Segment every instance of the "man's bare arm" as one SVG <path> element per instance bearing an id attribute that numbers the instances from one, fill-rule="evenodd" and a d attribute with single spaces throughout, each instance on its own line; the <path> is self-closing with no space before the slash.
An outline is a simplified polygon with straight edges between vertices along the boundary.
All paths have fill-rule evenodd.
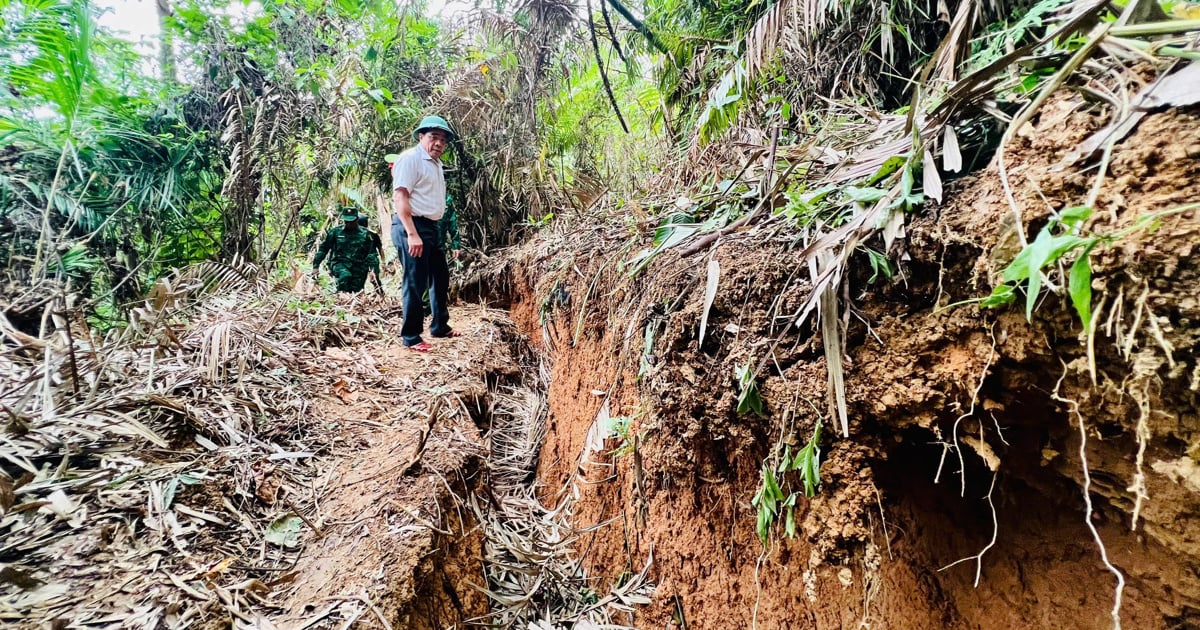
<path id="1" fill-rule="evenodd" d="M 402 187 L 394 190 L 393 200 L 396 211 L 407 235 L 408 247 L 409 254 L 415 258 L 421 256 L 423 249 L 423 242 L 415 227 L 411 208 L 410 197 L 408 190 Z"/>

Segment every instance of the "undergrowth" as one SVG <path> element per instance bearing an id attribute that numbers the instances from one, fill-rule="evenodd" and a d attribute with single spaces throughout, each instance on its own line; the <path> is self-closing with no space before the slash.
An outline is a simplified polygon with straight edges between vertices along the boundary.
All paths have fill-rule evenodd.
<path id="1" fill-rule="evenodd" d="M 751 502 L 756 511 L 757 519 L 756 531 L 764 547 L 768 542 L 772 528 L 782 516 L 784 535 L 794 539 L 796 532 L 795 509 L 800 496 L 811 498 L 816 495 L 820 482 L 821 453 L 819 445 L 822 424 L 818 421 L 808 442 L 793 456 L 790 446 L 785 446 L 781 455 L 776 451 L 776 462 L 772 465 L 769 458 L 763 463 L 761 471 L 761 486 Z"/>

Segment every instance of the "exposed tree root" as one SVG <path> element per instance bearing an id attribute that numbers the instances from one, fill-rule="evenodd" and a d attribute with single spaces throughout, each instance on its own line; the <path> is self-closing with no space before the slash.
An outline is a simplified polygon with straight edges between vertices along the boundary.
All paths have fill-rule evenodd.
<path id="1" fill-rule="evenodd" d="M 1085 420 L 1079 410 L 1078 402 L 1060 395 L 1060 387 L 1063 379 L 1066 375 L 1066 365 L 1052 395 L 1053 399 L 1066 404 L 1070 407 L 1070 411 L 1076 418 L 1080 435 L 1080 444 L 1079 451 L 1083 476 L 1083 495 L 1086 507 L 1084 518 L 1086 524 L 1098 546 L 1102 561 L 1108 571 L 1116 577 L 1117 582 L 1114 598 L 1114 603 L 1111 614 L 1113 621 L 1113 630 L 1120 630 L 1121 626 L 1120 617 L 1120 612 L 1125 584 L 1124 574 L 1109 561 L 1107 550 L 1103 541 L 1093 523 L 1093 504 L 1090 496 L 1091 476 L 1086 453 L 1087 439 L 1087 433 Z"/>
<path id="2" fill-rule="evenodd" d="M 993 547 L 994 547 L 998 537 L 998 523 L 996 510 L 992 497 L 998 473 L 994 473 L 993 478 L 986 497 L 991 513 L 993 528 L 992 538 L 986 546 L 976 555 L 960 559 L 939 569 L 939 572 L 943 571 L 964 562 L 975 560 L 977 565 L 975 579 L 973 585 L 977 588 L 981 579 L 982 565 L 982 557 Z"/>

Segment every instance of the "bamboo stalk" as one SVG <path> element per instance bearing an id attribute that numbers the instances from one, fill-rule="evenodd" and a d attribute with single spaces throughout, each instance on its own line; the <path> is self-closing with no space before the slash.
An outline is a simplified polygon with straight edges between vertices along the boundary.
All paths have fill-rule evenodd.
<path id="1" fill-rule="evenodd" d="M 1121 37 L 1139 37 L 1183 33 L 1191 31 L 1200 31 L 1200 18 L 1190 20 L 1171 20 L 1122 26 L 1114 26 L 1109 29 L 1110 35 Z"/>
<path id="2" fill-rule="evenodd" d="M 1165 45 L 1141 40 L 1112 36 L 1111 31 L 1107 39 L 1113 43 L 1135 50 L 1162 56 L 1186 59 L 1196 61 L 1200 60 L 1200 51 L 1189 50 L 1175 46 Z"/>

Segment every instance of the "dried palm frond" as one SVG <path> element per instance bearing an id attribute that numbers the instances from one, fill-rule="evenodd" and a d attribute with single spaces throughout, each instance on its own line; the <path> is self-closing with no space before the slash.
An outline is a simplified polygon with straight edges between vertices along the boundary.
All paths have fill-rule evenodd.
<path id="1" fill-rule="evenodd" d="M 11 570 L 48 584 L 36 593 L 6 583 L 0 591 L 0 619 L 36 623 L 67 615 L 80 623 L 129 623 L 141 613 L 151 624 L 168 606 L 195 617 L 225 606 L 200 576 L 206 569 L 190 564 L 210 554 L 196 551 L 218 539 L 211 552 L 239 558 L 262 543 L 259 532 L 279 515 L 235 497 L 255 497 L 252 465 L 270 458 L 281 473 L 298 474 L 311 468 L 307 458 L 274 459 L 281 454 L 313 452 L 306 443 L 313 422 L 306 410 L 305 380 L 321 356 L 308 336 L 325 333 L 302 318 L 279 318 L 280 307 L 287 294 L 270 296 L 254 267 L 239 263 L 186 268 L 166 278 L 146 300 L 140 325 L 102 340 L 91 336 L 68 299 L 52 297 L 45 310 L 48 315 L 38 335 L 21 332 L 0 313 L 0 405 L 8 417 L 8 430 L 0 436 L 0 554 L 16 559 Z M 124 596 L 98 589 L 91 562 L 71 559 L 98 540 L 106 550 L 105 570 L 122 577 Z M 237 491 L 215 509 L 178 498 L 212 476 L 231 480 Z M 261 552 L 259 566 L 277 567 L 293 565 L 297 550 L 271 548 Z M 229 517 L 252 525 L 227 531 Z M 308 501 L 303 491 L 290 497 L 294 504 Z M 144 561 L 157 558 L 150 569 Z"/>
<path id="2" fill-rule="evenodd" d="M 533 387 L 512 388 L 496 394 L 492 425 L 488 436 L 491 447 L 488 464 L 494 507 L 488 508 L 475 496 L 467 502 L 484 530 L 484 563 L 488 586 L 479 588 L 492 602 L 494 612 L 476 621 L 498 627 L 553 627 L 585 621 L 613 628 L 611 616 L 616 612 L 649 603 L 652 590 L 645 576 L 650 565 L 634 578 L 616 586 L 604 598 L 596 597 L 574 545 L 583 532 L 569 525 L 569 505 L 547 511 L 536 498 L 532 482 L 546 429 L 547 403 L 542 392 L 550 374 L 543 362 L 530 380 Z"/>
<path id="3" fill-rule="evenodd" d="M 792 0 L 779 0 L 759 18 L 750 29 L 745 40 L 745 56 L 748 73 L 753 80 L 780 51 L 780 45 L 789 16 L 793 9 Z"/>

